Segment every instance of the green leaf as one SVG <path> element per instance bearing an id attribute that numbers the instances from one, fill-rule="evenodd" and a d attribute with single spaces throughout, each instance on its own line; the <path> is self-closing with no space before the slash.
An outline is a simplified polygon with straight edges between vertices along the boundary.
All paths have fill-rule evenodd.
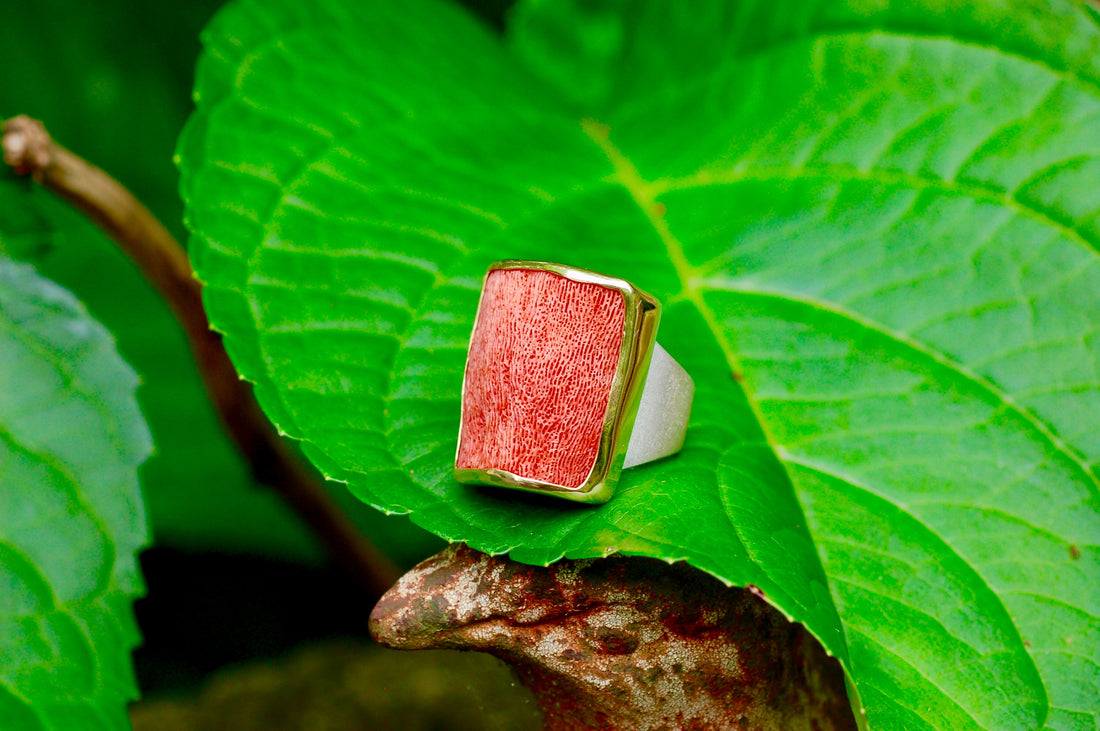
<path id="1" fill-rule="evenodd" d="M 972 2 L 710 2 L 534 0 L 518 5 L 503 41 L 450 5 L 422 0 L 397 9 L 330 0 L 309 5 L 239 0 L 207 29 L 197 85 L 198 108 L 179 145 L 194 257 L 212 320 L 269 414 L 325 472 L 380 509 L 403 512 L 441 536 L 530 562 L 621 552 L 688 561 L 730 583 L 755 584 L 791 618 L 805 623 L 845 665 L 874 729 L 1093 729 L 1100 726 L 1100 342 L 1093 324 L 1100 309 L 1100 27 L 1096 14 L 1067 0 L 1033 7 L 1020 0 Z M 659 340 L 696 379 L 696 401 L 683 453 L 627 472 L 613 502 L 593 510 L 456 484 L 451 478 L 465 350 L 485 266 L 501 257 L 559 261 L 627 278 L 666 303 Z"/>
<path id="2" fill-rule="evenodd" d="M 317 561 L 324 553 L 306 527 L 271 490 L 256 484 L 215 416 L 185 340 L 169 309 L 133 264 L 91 223 L 47 192 L 16 183 L 9 175 L 0 185 L 0 252 L 34 264 L 43 275 L 72 291 L 117 338 L 120 351 L 143 378 L 139 399 L 159 448 L 143 472 L 147 507 L 160 544 L 204 549 L 255 551 Z M 179 3 L 150 0 L 85 3 L 78 0 L 41 0 L 9 4 L 0 31 L 0 46 L 16 63 L 0 64 L 0 119 L 23 113 L 42 119 L 55 139 L 121 180 L 182 240 L 184 231 L 171 150 L 189 111 L 198 32 L 222 0 Z M 423 559 L 435 544 L 402 520 L 387 520 L 340 489 L 333 491 L 360 528 L 389 553 L 407 563 Z"/>
<path id="3" fill-rule="evenodd" d="M 136 470 L 152 451 L 150 437 L 134 396 L 138 378 L 116 353 L 112 338 L 67 291 L 39 277 L 31 267 L 0 257 L 0 379 L 6 386 L 0 390 L 0 594 L 0 719 L 5 730 L 129 729 L 125 703 L 138 695 L 128 653 L 140 640 L 130 602 L 145 591 L 135 554 L 147 542 L 146 518 Z"/>
<path id="4" fill-rule="evenodd" d="M 90 222 L 45 191 L 18 184 L 8 172 L 0 182 L 0 252 L 33 264 L 43 275 L 72 291 L 113 334 L 125 359 L 141 374 L 144 385 L 138 397 L 159 448 L 143 472 L 147 507 L 161 545 L 279 552 L 295 556 L 314 556 L 318 553 L 310 537 L 271 492 L 256 488 L 213 413 L 184 338 L 168 308 L 132 263 Z M 171 160 L 172 146 L 187 116 L 197 33 L 219 3 L 101 2 L 91 5 L 73 0 L 10 4 L 0 28 L 0 46 L 20 63 L 0 64 L 0 118 L 23 113 L 42 119 L 55 139 L 118 177 L 176 233 L 182 237 L 181 212 Z"/>
<path id="5" fill-rule="evenodd" d="M 240 550 L 266 549 L 295 556 L 309 556 L 316 552 L 309 537 L 269 492 L 253 486 L 243 465 L 224 436 L 210 406 L 182 332 L 167 307 L 126 256 L 89 221 L 47 192 L 11 178 L 0 178 L 0 253 L 34 264 L 44 275 L 72 290 L 112 332 L 124 357 L 142 374 L 143 384 L 139 397 L 159 447 L 142 474 L 148 510 L 160 544 Z"/>

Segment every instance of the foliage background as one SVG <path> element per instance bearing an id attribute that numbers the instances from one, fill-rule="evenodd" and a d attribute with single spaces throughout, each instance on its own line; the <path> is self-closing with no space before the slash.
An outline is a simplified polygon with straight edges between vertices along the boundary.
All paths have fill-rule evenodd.
<path id="1" fill-rule="evenodd" d="M 0 202 L 0 250 L 35 265 L 41 274 L 74 292 L 117 339 L 122 356 L 136 368 L 143 382 L 137 396 L 154 435 L 155 453 L 142 470 L 146 501 L 159 545 L 252 552 L 317 563 L 321 550 L 299 521 L 270 491 L 252 484 L 246 468 L 217 423 L 183 337 L 166 306 L 116 246 L 71 208 L 7 172 Z M 186 242 L 173 155 L 177 137 L 191 109 L 194 69 L 200 49 L 199 33 L 221 3 L 209 0 L 185 3 L 47 0 L 11 4 L 0 27 L 0 116 L 7 118 L 22 113 L 43 120 L 56 140 L 115 176 L 141 199 L 181 242 Z M 341 488 L 330 492 L 366 532 L 406 566 L 429 554 L 440 543 L 400 518 L 389 519 L 362 505 Z"/>
<path id="2" fill-rule="evenodd" d="M 749 1 L 729 47 L 691 34 L 708 23 L 638 23 L 629 33 L 675 34 L 682 45 L 663 56 L 619 27 L 616 12 L 650 3 L 545 2 L 526 5 L 503 46 L 449 5 L 412 2 L 421 13 L 379 13 L 362 24 L 374 46 L 346 32 L 294 39 L 285 59 L 263 45 L 263 33 L 348 11 L 336 1 L 300 6 L 239 2 L 210 35 L 204 113 L 228 100 L 230 126 L 200 116 L 182 146 L 199 266 L 213 285 L 214 319 L 235 338 L 239 366 L 265 390 L 265 406 L 280 425 L 309 442 L 310 457 L 371 504 L 411 511 L 436 533 L 536 562 L 616 550 L 690 560 L 729 581 L 756 583 L 848 663 L 881 726 L 1027 727 L 1036 718 L 1054 730 L 1097 726 L 1097 628 L 1096 357 L 1092 320 L 1099 216 L 1090 184 L 1096 173 L 1097 12 L 1081 3 L 992 1 L 893 3 L 822 2 L 810 10 Z M 665 339 L 705 386 L 685 458 L 637 471 L 611 509 L 589 514 L 457 488 L 446 477 L 464 321 L 485 263 L 502 255 L 565 260 L 575 239 L 619 242 L 570 261 L 631 277 L 668 301 Z M 147 385 L 139 392 L 159 451 L 144 473 L 148 502 L 160 540 L 190 547 L 242 549 L 316 560 L 316 546 L 268 494 L 253 489 L 208 411 L 186 350 L 166 311 L 120 255 L 81 219 L 31 187 L 2 180 L 0 246 L 73 290 L 115 334 Z M 170 151 L 187 111 L 197 33 L 215 5 L 84 6 L 58 1 L 11 8 L 0 42 L 13 62 L 0 65 L 0 113 L 37 115 L 68 146 L 116 174 L 182 236 Z M 278 154 L 320 129 L 333 137 L 327 172 L 407 175 L 408 158 L 357 170 L 355 162 L 406 146 L 432 158 L 408 187 L 368 200 L 345 178 L 306 175 L 277 221 L 283 241 L 347 242 L 338 219 L 373 205 L 384 222 L 431 220 L 440 235 L 425 259 L 449 258 L 429 287 L 411 267 L 392 266 L 390 300 L 360 318 L 360 335 L 382 335 L 357 353 L 375 358 L 417 324 L 445 364 L 406 353 L 386 375 L 413 397 L 396 412 L 371 412 L 371 380 L 346 363 L 295 361 L 270 336 L 325 299 L 252 292 L 211 241 L 264 253 L 247 265 L 291 292 L 325 270 L 324 254 L 301 267 L 268 242 L 222 234 L 210 211 L 258 190 L 253 180 L 210 183 L 207 159 L 229 171 L 281 175 L 300 161 Z M 439 544 L 400 520 L 384 520 L 337 488 L 334 493 L 390 551 L 409 562 Z M 746 86 L 719 84 L 681 108 L 681 79 L 711 50 Z M 261 159 L 239 133 L 257 121 L 237 101 L 313 128 L 269 135 L 276 151 Z M 305 363 L 319 382 L 347 377 L 357 401 L 295 393 L 295 369 Z M 391 423 L 353 443 L 331 437 L 327 413 Z M 513 228 L 500 239 L 433 204 L 462 195 L 468 212 Z M 358 67 L 378 70 L 367 92 L 328 61 L 334 43 Z M 373 255 L 406 254 L 425 242 L 397 233 L 368 238 Z M 383 120 L 395 110 L 406 119 L 371 138 L 341 127 L 356 115 Z M 313 79 L 276 74 L 286 60 L 303 61 L 339 94 L 317 95 Z M 248 296 L 268 320 L 249 324 L 226 307 L 232 293 Z M 493 185 L 456 191 L 448 183 L 487 170 Z M 245 64 L 227 37 L 259 42 L 260 52 Z M 955 501 L 927 499 L 930 485 L 948 485 Z M 777 240 L 802 241 L 803 257 L 788 258 Z M 456 121 L 449 103 L 458 100 L 475 115 Z M 696 520 L 699 516 L 752 515 L 753 521 Z M 312 198 L 324 215 L 294 218 Z M 710 115 L 706 126 L 684 130 L 695 115 Z M 666 250 L 638 248 L 647 235 Z M 825 594 L 819 555 L 834 593 Z M 391 48 L 394 37 L 422 41 Z"/>

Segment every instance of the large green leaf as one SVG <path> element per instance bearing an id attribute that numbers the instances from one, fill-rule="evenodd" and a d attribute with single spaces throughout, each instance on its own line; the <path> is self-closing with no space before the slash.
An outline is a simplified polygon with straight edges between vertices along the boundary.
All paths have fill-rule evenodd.
<path id="1" fill-rule="evenodd" d="M 1094 12 L 1071 2 L 817 2 L 532 1 L 518 6 L 503 41 L 451 6 L 427 0 L 394 6 L 334 0 L 309 4 L 241 0 L 227 8 L 207 31 L 197 86 L 198 109 L 179 144 L 194 255 L 211 317 L 269 413 L 325 472 L 376 507 L 405 513 L 439 535 L 530 562 L 620 552 L 686 560 L 728 582 L 758 584 L 774 604 L 809 627 L 844 664 L 860 693 L 870 727 L 886 729 L 1096 729 L 1100 705 L 1100 344 L 1093 327 L 1100 309 L 1100 24 Z M 660 340 L 696 379 L 696 401 L 684 451 L 673 459 L 627 471 L 615 500 L 601 508 L 567 506 L 455 483 L 451 477 L 465 349 L 484 267 L 500 257 L 558 260 L 628 278 L 666 303 Z"/>
<path id="2" fill-rule="evenodd" d="M 68 292 L 39 277 L 31 267 L 0 256 L 0 448 L 0 726 L 7 731 L 129 729 L 125 703 L 138 695 L 128 652 L 140 640 L 130 604 L 144 590 L 135 554 L 146 541 L 146 518 L 136 470 L 151 452 L 151 440 L 133 395 L 139 379 L 119 357 L 110 336 Z"/>

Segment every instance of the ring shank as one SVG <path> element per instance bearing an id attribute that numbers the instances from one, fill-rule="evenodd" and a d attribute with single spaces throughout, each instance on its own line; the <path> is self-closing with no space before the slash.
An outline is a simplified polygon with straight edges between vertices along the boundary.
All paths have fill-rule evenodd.
<path id="1" fill-rule="evenodd" d="M 628 468 L 669 456 L 680 450 L 683 444 L 694 392 L 694 383 L 687 373 L 658 343 L 654 343 L 652 356 L 625 458 L 623 469 Z"/>

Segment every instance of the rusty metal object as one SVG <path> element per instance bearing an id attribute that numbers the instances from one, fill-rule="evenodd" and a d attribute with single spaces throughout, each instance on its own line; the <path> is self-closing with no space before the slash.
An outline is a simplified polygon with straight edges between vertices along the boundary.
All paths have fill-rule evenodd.
<path id="1" fill-rule="evenodd" d="M 371 632 L 379 643 L 400 649 L 451 648 L 486 651 L 508 662 L 535 694 L 544 713 L 546 730 L 586 729 L 643 731 L 661 729 L 759 729 L 763 731 L 824 731 L 856 729 L 839 666 L 800 625 L 792 623 L 750 590 L 728 587 L 689 566 L 641 558 L 614 557 L 600 560 L 561 561 L 547 568 L 526 565 L 454 545 L 408 572 L 381 600 L 371 614 Z"/>

